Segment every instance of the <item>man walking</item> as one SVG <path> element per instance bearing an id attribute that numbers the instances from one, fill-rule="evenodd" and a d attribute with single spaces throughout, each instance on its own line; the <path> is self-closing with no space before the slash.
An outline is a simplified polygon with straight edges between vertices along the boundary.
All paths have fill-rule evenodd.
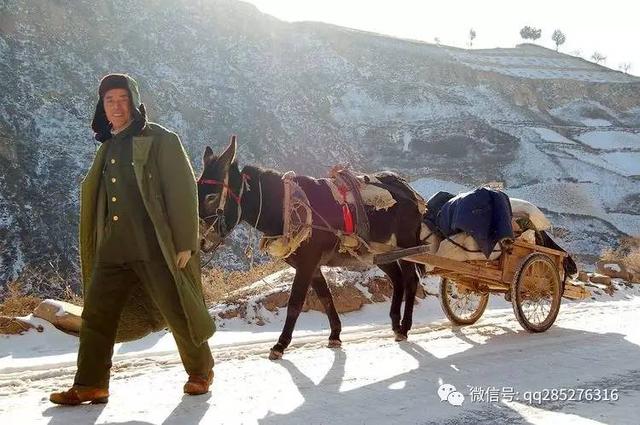
<path id="1" fill-rule="evenodd" d="M 213 378 L 213 359 L 207 341 L 213 334 L 215 326 L 204 304 L 200 277 L 197 200 L 197 191 L 193 170 L 177 135 L 157 124 L 147 122 L 145 107 L 141 104 L 137 83 L 127 74 L 109 74 L 102 79 L 98 90 L 99 98 L 92 125 L 98 141 L 103 142 L 81 186 L 80 237 L 80 250 L 84 298 L 76 376 L 72 387 L 67 391 L 52 393 L 49 399 L 55 404 L 77 405 L 84 402 L 103 403 L 108 402 L 111 359 L 121 317 L 133 311 L 146 318 L 152 329 L 168 326 L 175 339 L 182 362 L 189 377 L 184 387 L 184 393 L 195 395 L 208 392 Z"/>

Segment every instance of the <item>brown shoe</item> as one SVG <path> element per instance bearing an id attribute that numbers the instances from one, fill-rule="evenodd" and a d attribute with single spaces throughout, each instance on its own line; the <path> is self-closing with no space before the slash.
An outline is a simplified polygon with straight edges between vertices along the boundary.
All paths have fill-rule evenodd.
<path id="1" fill-rule="evenodd" d="M 207 393 L 211 384 L 213 380 L 214 374 L 213 370 L 210 370 L 207 377 L 205 377 L 202 375 L 190 375 L 188 380 L 184 386 L 184 393 L 191 395 L 199 395 Z"/>
<path id="2" fill-rule="evenodd" d="M 89 402 L 92 404 L 108 403 L 109 393 L 107 389 L 74 386 L 67 391 L 50 393 L 50 401 L 56 404 L 67 405 L 78 405 L 85 402 Z"/>

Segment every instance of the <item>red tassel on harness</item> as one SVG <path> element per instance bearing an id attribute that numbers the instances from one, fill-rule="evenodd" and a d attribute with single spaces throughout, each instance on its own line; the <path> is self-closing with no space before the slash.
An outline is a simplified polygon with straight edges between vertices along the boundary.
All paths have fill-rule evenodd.
<path id="1" fill-rule="evenodd" d="M 343 213 L 344 227 L 345 233 L 349 234 L 354 232 L 354 229 L 352 215 L 348 205 L 343 205 L 342 210 L 343 208 Z"/>
<path id="2" fill-rule="evenodd" d="M 347 197 L 348 189 L 344 186 L 339 186 L 338 189 L 342 197 L 344 202 L 342 206 L 343 219 L 344 225 L 344 231 L 346 234 L 350 234 L 354 232 L 354 228 L 353 219 L 352 215 L 347 203 Z"/>

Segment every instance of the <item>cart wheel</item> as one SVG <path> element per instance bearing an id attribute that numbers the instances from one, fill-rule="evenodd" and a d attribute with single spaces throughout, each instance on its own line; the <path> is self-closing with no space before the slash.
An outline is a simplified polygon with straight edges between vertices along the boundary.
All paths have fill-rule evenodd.
<path id="1" fill-rule="evenodd" d="M 511 289 L 511 299 L 514 312 L 517 319 L 524 329 L 531 332 L 544 332 L 553 324 L 558 314 L 561 302 L 561 284 L 557 268 L 554 262 L 546 255 L 538 253 L 532 253 L 523 261 L 516 274 Z"/>
<path id="2" fill-rule="evenodd" d="M 475 323 L 482 315 L 487 305 L 489 297 L 489 293 L 483 293 L 469 289 L 467 287 L 457 284 L 455 280 L 447 278 L 441 278 L 440 287 L 440 299 L 443 310 L 448 319 L 453 323 L 457 325 L 469 325 Z"/>

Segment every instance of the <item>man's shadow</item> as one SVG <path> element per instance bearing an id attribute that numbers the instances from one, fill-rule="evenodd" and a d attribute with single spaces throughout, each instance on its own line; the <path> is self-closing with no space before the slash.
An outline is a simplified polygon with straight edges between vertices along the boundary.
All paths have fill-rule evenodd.
<path id="1" fill-rule="evenodd" d="M 95 424 L 107 405 L 105 404 L 97 405 L 67 406 L 53 406 L 47 409 L 43 412 L 43 416 L 51 418 L 48 425 Z M 167 417 L 162 423 L 162 425 L 174 425 L 195 424 L 200 423 L 211 405 L 207 401 L 212 397 L 211 393 L 198 396 L 190 396 L 185 394 L 180 402 Z M 152 425 L 151 423 L 137 420 L 124 422 L 104 422 L 105 425 Z"/>
<path id="2" fill-rule="evenodd" d="M 174 425 L 197 424 L 201 421 L 210 407 L 210 405 L 207 401 L 211 399 L 212 395 L 210 391 L 209 393 L 197 396 L 184 395 L 181 401 L 161 424 L 164 425 Z"/>
<path id="3" fill-rule="evenodd" d="M 49 425 L 89 424 L 95 424 L 101 414 L 107 405 L 105 404 L 98 404 L 94 405 L 70 406 L 59 406 L 53 405 L 45 410 L 42 414 L 45 417 L 50 417 Z"/>

